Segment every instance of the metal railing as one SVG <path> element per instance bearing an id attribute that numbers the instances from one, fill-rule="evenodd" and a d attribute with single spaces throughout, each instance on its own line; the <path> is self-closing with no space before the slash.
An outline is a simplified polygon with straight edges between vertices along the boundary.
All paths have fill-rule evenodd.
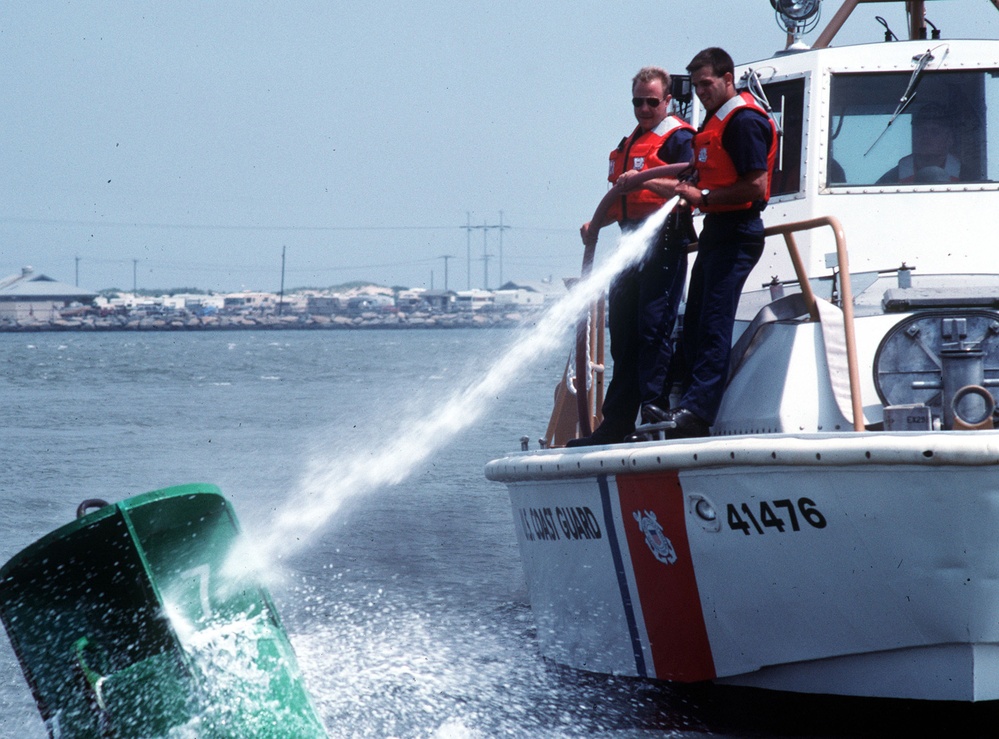
<path id="1" fill-rule="evenodd" d="M 556 392 L 554 409 L 543 440 L 544 445 L 559 446 L 577 434 L 586 436 L 599 423 L 603 392 L 604 348 L 603 344 L 604 320 L 603 300 L 599 300 L 591 307 L 590 320 L 585 317 L 577 324 L 575 370 L 575 394 L 568 387 L 569 365 Z M 864 418 L 860 387 L 859 365 L 854 322 L 853 300 L 845 235 L 841 224 L 834 216 L 824 216 L 767 227 L 764 232 L 765 236 L 783 235 L 811 321 L 820 321 L 816 299 L 794 237 L 795 233 L 828 226 L 832 229 L 835 238 L 841 298 L 854 430 L 864 431 Z M 584 277 L 592 261 L 592 251 L 584 255 Z M 592 382 L 586 382 L 592 372 Z"/>
<path id="2" fill-rule="evenodd" d="M 794 233 L 827 226 L 833 230 L 836 246 L 837 262 L 840 279 L 840 294 L 843 317 L 854 431 L 864 431 L 864 420 L 860 386 L 859 365 L 854 322 L 853 299 L 848 256 L 844 231 L 838 219 L 830 215 L 767 227 L 764 232 L 765 236 L 783 235 L 810 316 L 813 321 L 820 320 L 815 296 L 794 237 Z"/>

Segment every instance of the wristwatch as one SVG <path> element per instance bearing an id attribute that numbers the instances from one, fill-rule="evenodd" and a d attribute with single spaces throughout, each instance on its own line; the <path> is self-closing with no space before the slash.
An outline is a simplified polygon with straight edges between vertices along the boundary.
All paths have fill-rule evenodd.
<path id="1" fill-rule="evenodd" d="M 702 189 L 700 192 L 702 199 L 702 205 L 707 205 L 709 204 L 708 200 L 710 191 L 709 189 Z"/>

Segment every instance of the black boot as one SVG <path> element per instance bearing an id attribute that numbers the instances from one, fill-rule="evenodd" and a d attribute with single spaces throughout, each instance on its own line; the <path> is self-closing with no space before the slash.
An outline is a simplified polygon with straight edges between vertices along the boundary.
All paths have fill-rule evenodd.
<path id="1" fill-rule="evenodd" d="M 647 403 L 641 407 L 641 416 L 643 424 L 662 423 L 667 420 L 670 411 L 654 403 Z"/>
<path id="2" fill-rule="evenodd" d="M 694 438 L 710 436 L 710 424 L 693 412 L 685 408 L 679 407 L 665 412 L 661 411 L 663 423 L 672 423 L 674 428 L 668 428 L 663 431 L 664 439 Z"/>
<path id="3" fill-rule="evenodd" d="M 624 442 L 628 436 L 633 433 L 634 428 L 630 428 L 622 430 L 603 423 L 593 431 L 591 435 L 572 439 L 566 442 L 566 447 L 576 447 L 615 444 Z"/>

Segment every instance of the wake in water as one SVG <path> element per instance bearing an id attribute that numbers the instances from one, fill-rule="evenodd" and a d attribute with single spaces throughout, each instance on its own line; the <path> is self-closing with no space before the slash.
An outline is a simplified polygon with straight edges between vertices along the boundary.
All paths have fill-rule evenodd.
<path id="1" fill-rule="evenodd" d="M 248 570 L 259 574 L 267 572 L 275 563 L 305 547 L 324 528 L 346 500 L 404 480 L 415 467 L 447 444 L 458 434 L 478 421 L 501 391 L 508 387 L 525 365 L 564 345 L 564 338 L 590 304 L 597 300 L 618 273 L 637 262 L 645 253 L 650 240 L 658 233 L 675 202 L 675 198 L 646 220 L 640 228 L 620 239 L 617 249 L 586 278 L 575 284 L 569 293 L 544 313 L 536 326 L 518 339 L 480 380 L 420 415 L 407 419 L 393 418 L 390 425 L 400 431 L 372 454 L 313 461 L 299 488 L 287 501 L 267 531 L 257 533 L 252 543 L 244 541 L 229 560 L 227 574 L 235 576 Z"/>

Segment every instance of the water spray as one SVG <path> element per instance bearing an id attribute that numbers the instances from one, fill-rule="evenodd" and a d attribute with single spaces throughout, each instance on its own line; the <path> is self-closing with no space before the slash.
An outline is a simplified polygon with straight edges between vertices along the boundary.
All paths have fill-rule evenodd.
<path id="1" fill-rule="evenodd" d="M 263 535 L 243 539 L 227 562 L 225 574 L 237 579 L 244 572 L 265 573 L 277 562 L 303 548 L 324 528 L 346 500 L 384 486 L 397 484 L 408 477 L 413 468 L 481 418 L 499 392 L 510 384 L 524 365 L 545 355 L 562 344 L 564 337 L 587 308 L 599 298 L 616 275 L 642 258 L 651 240 L 658 234 L 678 198 L 673 198 L 645 221 L 640 228 L 621 237 L 615 251 L 593 271 L 575 284 L 567 294 L 544 313 L 536 325 L 503 354 L 479 381 L 457 392 L 430 414 L 394 422 L 402 431 L 370 458 L 348 460 L 336 459 L 313 463 L 294 493 Z"/>

